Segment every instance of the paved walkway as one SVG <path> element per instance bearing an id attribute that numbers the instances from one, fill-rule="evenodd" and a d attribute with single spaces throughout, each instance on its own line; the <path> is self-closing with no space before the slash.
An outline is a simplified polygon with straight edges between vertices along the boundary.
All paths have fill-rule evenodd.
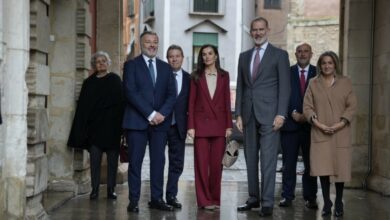
<path id="1" fill-rule="evenodd" d="M 132 213 L 127 213 L 126 208 L 128 204 L 128 191 L 127 184 L 118 185 L 116 190 L 119 198 L 115 201 L 106 199 L 106 193 L 104 185 L 101 187 L 100 198 L 96 201 L 90 201 L 88 194 L 79 196 L 70 200 L 49 214 L 51 219 L 111 219 L 116 219 L 120 220 L 125 219 L 155 219 L 184 220 L 188 219 L 207 220 L 222 219 L 220 220 L 251 219 L 258 219 L 257 209 L 247 212 L 237 212 L 236 207 L 244 202 L 247 198 L 247 189 L 245 163 L 242 152 L 237 162 L 232 168 L 224 170 L 222 188 L 222 202 L 220 211 L 207 211 L 198 209 L 196 203 L 193 172 L 193 148 L 189 145 L 186 149 L 186 157 L 185 170 L 179 184 L 179 193 L 178 198 L 183 204 L 183 209 L 173 212 L 165 212 L 148 209 L 147 204 L 150 197 L 148 168 L 149 164 L 148 157 L 145 157 L 142 179 L 143 178 L 140 203 L 140 213 L 136 214 Z M 363 220 L 367 219 L 384 220 L 390 219 L 390 198 L 380 196 L 379 194 L 360 190 L 353 190 L 347 189 L 344 194 L 345 214 L 344 219 Z M 286 208 L 281 208 L 277 205 L 280 198 L 281 184 L 281 173 L 277 173 L 276 197 L 273 216 L 267 219 L 283 219 L 287 220 L 300 219 L 321 219 L 320 210 L 311 210 L 304 208 L 300 178 L 299 176 L 296 193 L 297 197 L 294 202 L 292 207 Z M 317 200 L 322 208 L 322 200 L 321 191 L 319 191 Z M 297 170 L 302 170 L 302 164 L 300 163 Z M 325 219 L 336 219 L 333 217 L 329 217 Z M 280 159 L 277 167 L 281 166 Z M 332 192 L 332 198 L 334 199 L 334 192 Z"/>

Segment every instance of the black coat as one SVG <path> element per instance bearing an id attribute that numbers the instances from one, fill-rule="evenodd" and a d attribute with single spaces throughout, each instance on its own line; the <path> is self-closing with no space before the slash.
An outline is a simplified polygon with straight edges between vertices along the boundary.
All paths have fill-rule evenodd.
<path id="1" fill-rule="evenodd" d="M 101 78 L 96 77 L 96 74 L 93 74 L 86 79 L 83 83 L 78 102 L 73 122 L 68 141 L 68 146 L 77 148 L 88 149 L 92 144 L 104 150 L 111 149 L 119 149 L 120 137 L 122 133 L 121 124 L 123 116 L 124 105 L 124 101 L 122 85 L 120 77 L 114 73 L 110 73 Z"/>

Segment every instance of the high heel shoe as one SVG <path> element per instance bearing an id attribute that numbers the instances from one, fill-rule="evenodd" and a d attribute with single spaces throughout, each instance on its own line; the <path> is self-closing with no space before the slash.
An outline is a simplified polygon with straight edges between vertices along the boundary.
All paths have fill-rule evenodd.
<path id="1" fill-rule="evenodd" d="M 344 212 L 343 211 L 343 204 L 342 202 L 340 203 L 336 203 L 335 208 L 334 216 L 336 217 L 340 217 L 343 216 Z"/>
<path id="2" fill-rule="evenodd" d="M 328 216 L 331 214 L 331 209 L 333 204 L 331 203 L 333 202 L 328 202 L 330 203 L 325 203 L 323 208 L 321 214 L 323 217 Z"/>

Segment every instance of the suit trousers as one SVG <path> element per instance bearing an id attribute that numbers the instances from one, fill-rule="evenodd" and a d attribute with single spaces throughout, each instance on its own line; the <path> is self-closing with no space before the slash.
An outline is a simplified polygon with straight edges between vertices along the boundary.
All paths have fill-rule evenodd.
<path id="1" fill-rule="evenodd" d="M 185 139 L 180 138 L 179 132 L 177 126 L 173 125 L 170 129 L 168 133 L 168 155 L 169 161 L 168 178 L 166 188 L 166 196 L 167 200 L 171 198 L 176 197 L 178 192 L 178 182 L 184 168 L 185 143 Z"/>
<path id="2" fill-rule="evenodd" d="M 91 178 L 91 185 L 93 189 L 98 189 L 100 184 L 101 161 L 102 158 L 103 150 L 98 147 L 94 145 L 92 145 L 89 150 L 90 156 Z M 106 150 L 107 160 L 107 188 L 114 188 L 116 185 L 116 177 L 118 165 L 119 150 Z"/>
<path id="3" fill-rule="evenodd" d="M 129 154 L 128 182 L 129 186 L 129 198 L 130 202 L 137 204 L 140 198 L 141 180 L 141 171 L 147 143 L 149 147 L 150 167 L 150 182 L 151 200 L 154 201 L 162 199 L 163 193 L 164 174 L 165 156 L 165 148 L 167 137 L 167 131 L 155 131 L 151 125 L 145 130 L 127 130 L 127 138 L 129 146 L 128 154 Z"/>
<path id="4" fill-rule="evenodd" d="M 247 168 L 248 187 L 249 197 L 248 202 L 252 203 L 261 202 L 262 207 L 273 207 L 274 203 L 275 180 L 276 176 L 276 170 L 278 149 L 280 144 L 280 131 L 273 131 L 273 125 L 259 124 L 253 114 L 247 124 L 244 125 L 244 139 L 245 137 L 244 151 Z M 259 158 L 260 156 L 261 179 L 261 192 L 259 189 Z"/>
<path id="5" fill-rule="evenodd" d="M 220 206 L 221 188 L 221 182 L 223 166 L 222 165 L 222 160 L 225 149 L 225 143 L 226 145 L 225 137 L 195 137 L 194 144 L 194 152 L 195 174 L 195 182 L 197 201 L 198 206 L 201 207 L 213 205 L 217 205 Z"/>
<path id="6" fill-rule="evenodd" d="M 302 151 L 302 156 L 304 164 L 304 173 L 302 177 L 303 192 L 303 196 L 305 200 L 315 200 L 317 191 L 317 177 L 310 176 L 310 130 L 299 130 L 295 131 L 281 131 L 281 141 L 283 153 L 283 162 L 282 191 L 282 197 L 292 201 L 295 197 L 296 177 L 296 169 L 298 154 L 300 148 Z"/>

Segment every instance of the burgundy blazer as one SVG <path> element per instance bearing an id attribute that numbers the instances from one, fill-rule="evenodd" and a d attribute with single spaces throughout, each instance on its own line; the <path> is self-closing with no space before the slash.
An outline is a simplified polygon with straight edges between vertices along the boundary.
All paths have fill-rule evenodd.
<path id="1" fill-rule="evenodd" d="M 196 82 L 194 79 L 191 80 L 188 113 L 188 129 L 195 129 L 195 137 L 208 137 L 225 136 L 227 128 L 232 128 L 232 122 L 230 98 L 229 75 L 226 71 L 223 75 L 218 71 L 217 78 L 217 83 L 215 93 L 213 99 L 211 97 L 208 90 L 205 74 L 202 74 Z"/>

